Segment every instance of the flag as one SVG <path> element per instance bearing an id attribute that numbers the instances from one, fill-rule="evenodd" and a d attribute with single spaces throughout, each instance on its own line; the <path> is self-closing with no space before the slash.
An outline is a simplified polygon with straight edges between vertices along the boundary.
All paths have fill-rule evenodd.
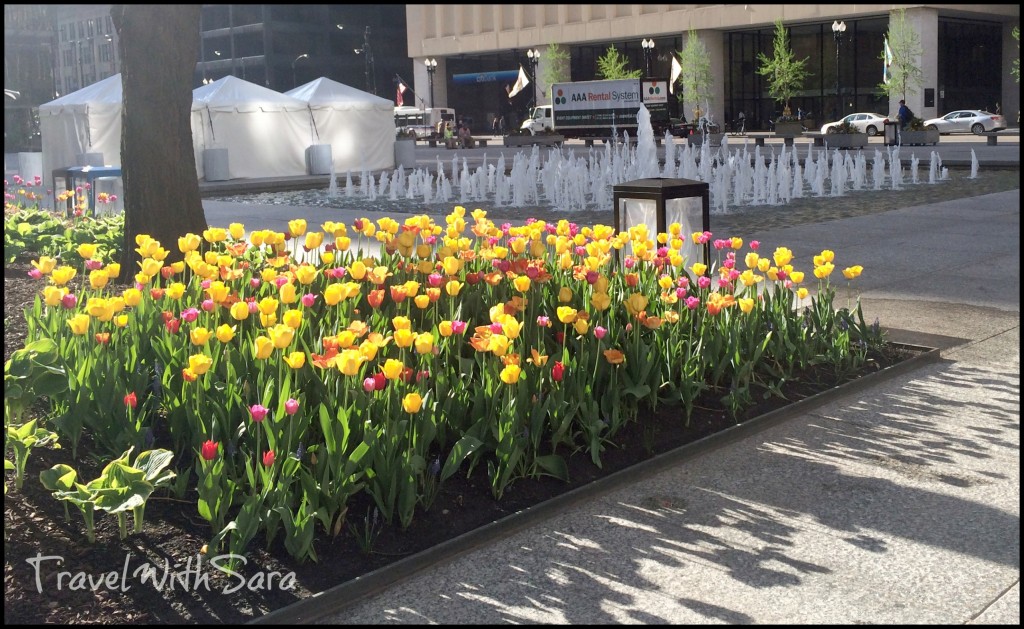
<path id="1" fill-rule="evenodd" d="M 677 57 L 673 53 L 672 57 L 671 74 L 669 87 L 670 93 L 674 93 L 674 85 L 677 80 L 681 74 L 682 70 L 681 66 Z"/>
<path id="2" fill-rule="evenodd" d="M 889 45 L 887 37 L 884 37 L 884 55 L 883 78 L 883 83 L 887 85 L 891 82 L 891 74 L 890 67 L 893 62 L 893 55 Z"/>
<path id="3" fill-rule="evenodd" d="M 520 66 L 518 78 L 508 93 L 509 98 L 512 98 L 522 91 L 530 82 L 521 64 Z"/>
<path id="4" fill-rule="evenodd" d="M 396 95 L 396 106 L 400 107 L 404 105 L 404 99 L 403 94 L 406 89 L 405 84 L 400 82 L 397 84 Z"/>

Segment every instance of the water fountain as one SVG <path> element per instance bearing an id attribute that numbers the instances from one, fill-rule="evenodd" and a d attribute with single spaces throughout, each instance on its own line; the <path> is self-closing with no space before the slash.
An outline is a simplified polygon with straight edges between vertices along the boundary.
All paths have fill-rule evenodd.
<path id="1" fill-rule="evenodd" d="M 977 179 L 978 173 L 979 163 L 977 157 L 973 148 L 971 150 L 971 173 L 968 179 Z"/>

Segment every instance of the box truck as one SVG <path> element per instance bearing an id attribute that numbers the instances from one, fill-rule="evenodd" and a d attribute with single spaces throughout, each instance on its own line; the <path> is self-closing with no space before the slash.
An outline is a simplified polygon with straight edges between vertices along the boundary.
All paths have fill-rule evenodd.
<path id="1" fill-rule="evenodd" d="M 626 130 L 635 138 L 638 124 L 637 117 L 641 103 L 645 106 L 651 115 L 651 122 L 656 136 L 663 135 L 670 124 L 668 83 L 667 79 L 631 79 L 605 80 L 556 83 L 551 86 L 552 104 L 534 107 L 529 118 L 524 121 L 521 128 L 536 133 L 547 131 L 558 133 L 567 138 L 609 138 Z"/>

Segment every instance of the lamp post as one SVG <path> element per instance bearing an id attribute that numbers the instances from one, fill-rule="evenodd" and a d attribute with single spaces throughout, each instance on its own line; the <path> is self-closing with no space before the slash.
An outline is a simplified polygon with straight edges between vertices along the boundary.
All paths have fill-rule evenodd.
<path id="1" fill-rule="evenodd" d="M 832 27 L 833 32 L 836 44 L 836 84 L 835 88 L 837 103 L 837 113 L 840 118 L 843 114 L 843 104 L 840 92 L 840 43 L 843 35 L 847 28 L 844 21 L 834 21 Z"/>
<path id="2" fill-rule="evenodd" d="M 297 87 L 296 74 L 296 63 L 301 59 L 309 57 L 308 53 L 303 53 L 295 58 L 291 64 L 292 68 L 293 78 L 293 89 Z"/>
<path id="3" fill-rule="evenodd" d="M 537 76 L 537 67 L 539 63 L 540 55 L 539 51 L 531 48 L 527 50 L 528 62 L 531 68 L 531 75 L 534 85 L 533 93 L 534 97 L 532 105 L 537 106 L 538 102 L 537 95 L 537 85 L 538 81 Z"/>
<path id="4" fill-rule="evenodd" d="M 655 46 L 655 42 L 651 39 L 646 38 L 642 40 L 642 46 L 645 58 L 646 76 L 651 77 L 651 59 Z"/>
<path id="5" fill-rule="evenodd" d="M 428 74 L 430 96 L 430 107 L 434 109 L 434 76 L 437 66 L 437 61 L 433 58 L 428 58 L 424 61 Z"/>

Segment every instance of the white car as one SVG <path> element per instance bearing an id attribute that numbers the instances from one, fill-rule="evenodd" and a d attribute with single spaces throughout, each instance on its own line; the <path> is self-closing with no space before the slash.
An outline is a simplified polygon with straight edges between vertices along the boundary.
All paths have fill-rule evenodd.
<path id="1" fill-rule="evenodd" d="M 885 123 L 888 122 L 888 118 L 879 114 L 869 113 L 854 113 L 846 116 L 838 121 L 825 124 L 821 129 L 821 134 L 827 134 L 831 128 L 836 127 L 845 122 L 849 123 L 859 131 L 865 133 L 869 136 L 875 136 L 883 132 Z"/>
<path id="2" fill-rule="evenodd" d="M 942 134 L 962 132 L 978 134 L 989 131 L 998 131 L 1006 128 L 1006 122 L 1003 116 L 979 110 L 958 110 L 947 114 L 940 118 L 929 119 L 924 123 L 926 128 L 937 130 Z"/>

